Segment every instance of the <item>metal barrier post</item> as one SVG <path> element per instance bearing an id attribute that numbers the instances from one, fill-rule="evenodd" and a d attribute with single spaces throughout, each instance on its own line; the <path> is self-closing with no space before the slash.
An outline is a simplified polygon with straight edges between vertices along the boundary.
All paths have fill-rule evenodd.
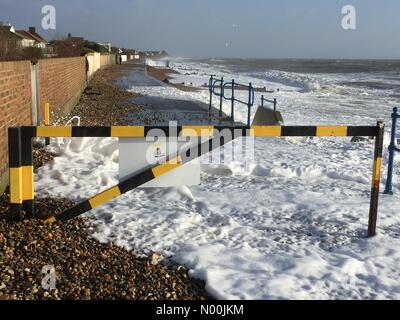
<path id="1" fill-rule="evenodd" d="M 252 89 L 253 90 L 252 84 L 250 81 L 249 85 L 249 89 L 248 104 L 248 118 L 247 125 L 250 126 L 251 109 L 252 103 L 253 93 Z"/>
<path id="2" fill-rule="evenodd" d="M 211 75 L 209 82 L 210 101 L 209 102 L 209 119 L 211 119 L 212 102 L 213 92 L 213 75 Z"/>
<path id="3" fill-rule="evenodd" d="M 235 100 L 234 91 L 235 81 L 236 80 L 232 79 L 232 86 L 231 103 L 231 122 L 233 125 L 234 121 L 234 106 Z"/>
<path id="4" fill-rule="evenodd" d="M 264 95 L 262 95 L 261 98 L 261 107 L 264 107 Z"/>
<path id="5" fill-rule="evenodd" d="M 370 207 L 368 227 L 368 237 L 373 237 L 376 233 L 376 228 L 378 209 L 379 198 L 380 180 L 381 176 L 382 156 L 383 148 L 384 128 L 384 124 L 380 120 L 377 124 L 377 135 L 375 139 L 375 146 L 374 161 L 372 183 L 371 194 Z"/>
<path id="6" fill-rule="evenodd" d="M 274 103 L 273 101 L 274 107 L 274 112 L 276 112 L 277 100 L 278 99 L 274 98 Z"/>
<path id="7" fill-rule="evenodd" d="M 392 116 L 392 122 L 391 141 L 389 147 L 388 173 L 387 178 L 384 194 L 393 195 L 393 184 L 392 186 L 393 174 L 394 162 L 395 152 L 400 151 L 400 149 L 396 149 L 396 138 L 397 120 L 400 116 L 398 113 L 398 108 L 394 108 L 393 111 L 391 118 Z"/>
<path id="8" fill-rule="evenodd" d="M 220 120 L 222 117 L 222 109 L 223 103 L 224 87 L 224 79 L 225 78 L 221 77 L 220 92 L 220 101 L 219 116 Z"/>

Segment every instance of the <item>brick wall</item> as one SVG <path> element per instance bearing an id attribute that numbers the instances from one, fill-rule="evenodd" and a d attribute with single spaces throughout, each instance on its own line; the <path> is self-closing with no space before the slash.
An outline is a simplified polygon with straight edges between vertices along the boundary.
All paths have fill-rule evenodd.
<path id="1" fill-rule="evenodd" d="M 86 70 L 85 57 L 75 57 L 73 58 L 66 58 L 44 59 L 39 61 L 39 94 L 42 113 L 44 103 L 49 102 L 51 111 L 58 113 L 63 106 L 79 93 L 86 80 Z"/>
<path id="2" fill-rule="evenodd" d="M 0 62 L 0 194 L 4 186 L 5 175 L 8 170 L 8 127 L 22 125 L 30 125 L 32 120 L 32 105 L 31 88 L 30 61 L 16 61 L 14 62 Z"/>
<path id="3" fill-rule="evenodd" d="M 7 174 L 8 172 L 8 136 L 7 131 L 10 126 L 32 125 L 32 99 L 31 76 L 31 61 L 16 61 L 14 62 L 0 62 L 0 196 L 8 182 Z M 45 102 L 49 102 L 51 107 L 51 111 L 58 111 L 66 106 L 73 107 L 78 100 L 81 92 L 85 85 L 86 81 L 86 72 L 85 57 L 76 57 L 72 58 L 60 58 L 39 60 L 39 104 L 42 115 L 44 110 L 43 106 Z"/>

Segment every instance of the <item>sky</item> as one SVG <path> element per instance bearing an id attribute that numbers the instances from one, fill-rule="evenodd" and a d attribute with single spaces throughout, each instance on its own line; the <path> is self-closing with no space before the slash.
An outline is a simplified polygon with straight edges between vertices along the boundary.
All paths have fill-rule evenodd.
<path id="1" fill-rule="evenodd" d="M 67 35 L 84 36 L 87 40 L 110 42 L 115 46 L 126 47 L 142 50 L 165 50 L 174 56 L 200 58 L 214 57 L 251 58 L 307 58 L 360 59 L 400 59 L 400 18 L 400 0 L 227 0 L 67 0 L 0 0 L 0 21 L 9 22 L 17 29 L 24 29 L 32 25 L 48 40 Z M 43 5 L 53 5 L 56 9 L 56 30 L 43 30 L 41 26 L 43 16 L 41 12 Z M 346 5 L 353 5 L 356 10 L 356 30 L 346 30 L 342 28 L 342 8 Z"/>

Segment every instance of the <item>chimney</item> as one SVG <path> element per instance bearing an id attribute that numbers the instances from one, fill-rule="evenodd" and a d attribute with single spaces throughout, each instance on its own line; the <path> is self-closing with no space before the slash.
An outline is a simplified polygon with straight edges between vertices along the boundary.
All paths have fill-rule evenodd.
<path id="1" fill-rule="evenodd" d="M 36 33 L 36 28 L 34 27 L 29 27 L 29 32 L 32 33 Z"/>

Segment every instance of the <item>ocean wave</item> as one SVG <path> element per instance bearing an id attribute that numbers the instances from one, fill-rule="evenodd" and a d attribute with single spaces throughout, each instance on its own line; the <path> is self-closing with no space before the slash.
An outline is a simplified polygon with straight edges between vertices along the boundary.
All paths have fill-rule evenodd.
<path id="1" fill-rule="evenodd" d="M 274 70 L 270 70 L 264 73 L 265 78 L 269 81 L 281 83 L 285 85 L 290 86 L 297 88 L 302 92 L 310 92 L 319 91 L 324 88 L 325 89 L 328 85 L 326 80 L 321 77 L 315 75 L 307 74 L 301 74 L 297 73 Z"/>

